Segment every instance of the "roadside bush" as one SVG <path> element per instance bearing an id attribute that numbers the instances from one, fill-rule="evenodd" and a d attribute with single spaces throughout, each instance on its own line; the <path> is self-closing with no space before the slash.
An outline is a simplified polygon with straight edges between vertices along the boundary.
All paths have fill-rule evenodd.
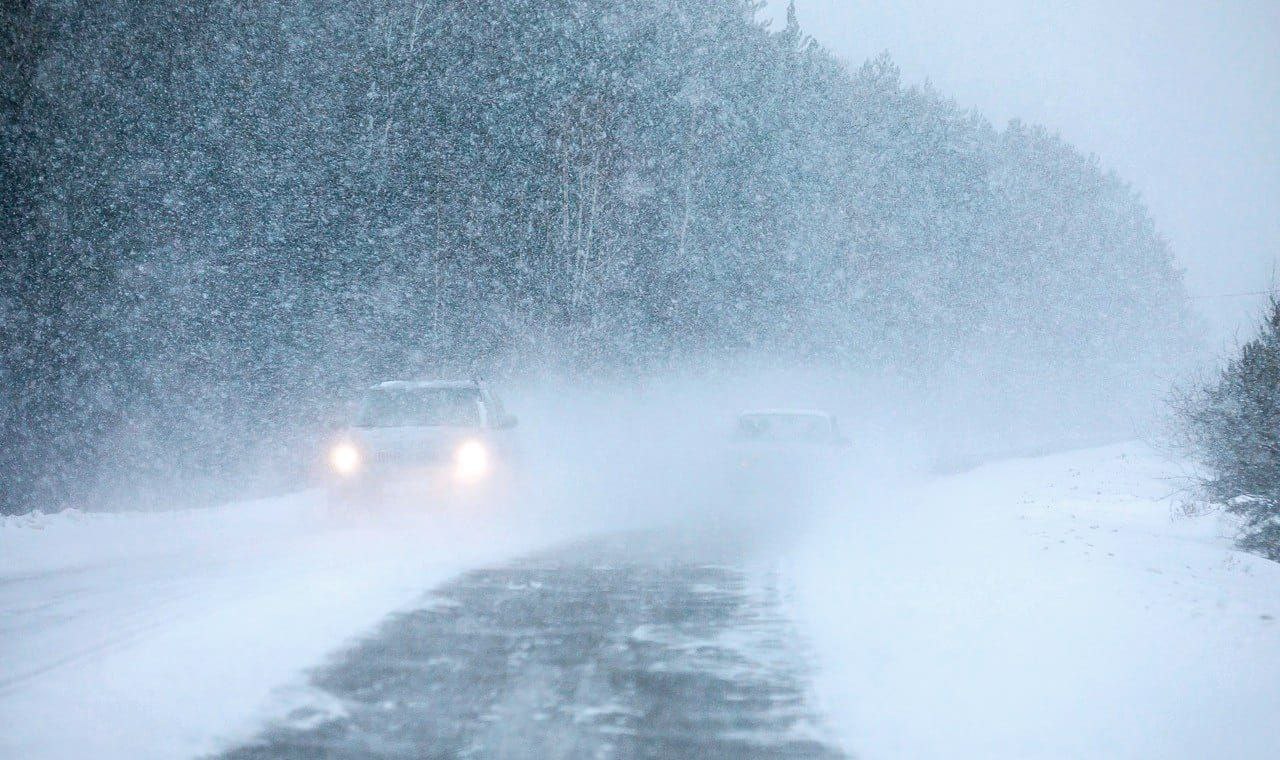
<path id="1" fill-rule="evenodd" d="M 1242 548 L 1280 561 L 1280 302 L 1273 298 L 1259 335 L 1242 346 L 1237 356 L 1230 360 L 1212 381 L 1175 401 L 1175 409 L 1193 454 L 1207 468 L 1199 483 L 1206 498 L 1245 519 L 1239 541 Z"/>

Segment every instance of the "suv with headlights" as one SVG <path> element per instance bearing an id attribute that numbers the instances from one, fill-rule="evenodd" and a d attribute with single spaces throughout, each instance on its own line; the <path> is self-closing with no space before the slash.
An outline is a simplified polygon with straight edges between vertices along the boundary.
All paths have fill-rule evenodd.
<path id="1" fill-rule="evenodd" d="M 508 474 L 512 458 L 511 430 L 518 420 L 506 412 L 500 399 L 480 382 L 392 381 L 378 384 L 365 391 L 348 426 L 327 452 L 330 492 L 336 501 L 347 503 L 378 501 L 393 495 L 419 503 L 437 498 L 489 490 Z"/>

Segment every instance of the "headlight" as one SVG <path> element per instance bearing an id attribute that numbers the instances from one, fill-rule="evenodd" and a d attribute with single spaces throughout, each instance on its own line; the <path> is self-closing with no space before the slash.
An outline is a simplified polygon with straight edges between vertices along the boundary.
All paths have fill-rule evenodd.
<path id="1" fill-rule="evenodd" d="M 358 448 L 350 443 L 344 442 L 335 445 L 330 451 L 328 459 L 331 467 L 337 474 L 346 476 L 354 474 L 359 468 L 361 463 L 361 454 Z"/>
<path id="2" fill-rule="evenodd" d="M 461 444 L 455 453 L 454 462 L 455 477 L 464 482 L 473 482 L 481 479 L 487 475 L 491 466 L 489 450 L 481 441 L 470 440 Z"/>

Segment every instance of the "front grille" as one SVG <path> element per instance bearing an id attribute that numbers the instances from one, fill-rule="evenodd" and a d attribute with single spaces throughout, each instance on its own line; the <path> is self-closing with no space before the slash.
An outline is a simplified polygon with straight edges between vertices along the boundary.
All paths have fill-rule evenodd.
<path id="1" fill-rule="evenodd" d="M 372 458 L 373 465 L 381 467 L 407 467 L 437 464 L 447 459 L 447 454 L 443 449 L 419 449 L 376 452 Z"/>

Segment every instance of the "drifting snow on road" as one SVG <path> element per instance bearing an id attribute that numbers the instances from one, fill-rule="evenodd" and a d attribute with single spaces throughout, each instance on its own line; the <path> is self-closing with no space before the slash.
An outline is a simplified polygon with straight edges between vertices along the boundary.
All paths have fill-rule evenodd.
<path id="1" fill-rule="evenodd" d="M 704 553 L 687 552 L 656 536 L 633 535 L 572 546 L 505 566 L 471 572 L 439 589 L 422 608 L 396 615 L 375 633 L 314 674 L 315 702 L 298 707 L 252 742 L 223 756 L 225 760 L 334 757 L 351 758 L 493 757 L 548 758 L 834 758 L 842 754 L 822 740 L 806 690 L 807 665 L 783 608 L 777 578 L 751 578 L 739 567 L 715 563 Z"/>
<path id="2" fill-rule="evenodd" d="M 100 515 L 71 512 L 0 519 L 0 713 L 6 716 L 0 736 L 0 758 L 173 758 L 205 755 L 256 726 L 263 711 L 285 698 L 294 675 L 436 585 L 470 567 L 515 556 L 570 533 L 566 528 L 549 536 L 533 525 L 498 522 L 493 515 L 435 513 L 421 516 L 333 514 L 318 494 L 310 493 L 211 509 Z"/>

